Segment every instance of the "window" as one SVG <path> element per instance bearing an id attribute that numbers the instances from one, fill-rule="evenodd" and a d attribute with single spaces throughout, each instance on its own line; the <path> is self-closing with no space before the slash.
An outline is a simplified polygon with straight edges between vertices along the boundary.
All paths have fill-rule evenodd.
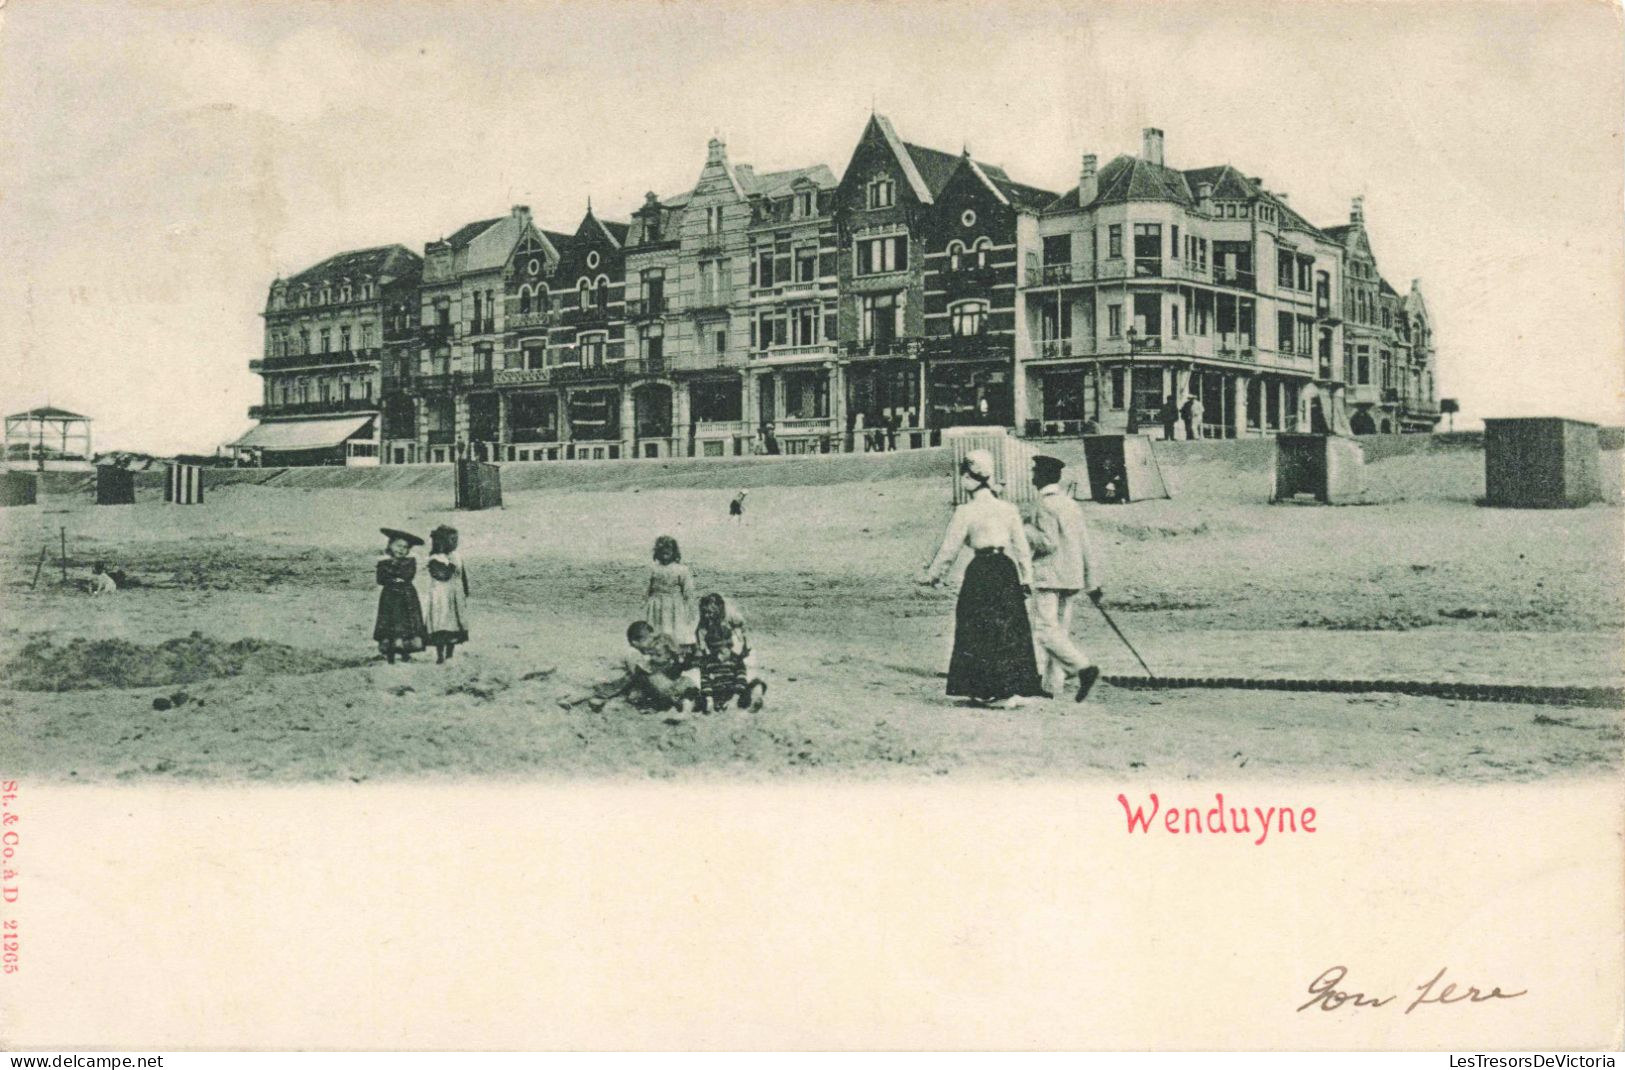
<path id="1" fill-rule="evenodd" d="M 1110 407 L 1114 410 L 1122 410 L 1124 406 L 1124 392 L 1125 380 L 1124 369 L 1120 366 L 1111 368 L 1110 381 Z"/>
<path id="2" fill-rule="evenodd" d="M 1305 357 L 1312 356 L 1315 336 L 1313 319 L 1305 317 L 1298 317 L 1296 324 L 1296 347 L 1297 353 Z"/>
<path id="3" fill-rule="evenodd" d="M 866 295 L 860 299 L 860 337 L 861 341 L 885 343 L 895 340 L 900 333 L 900 319 L 902 311 L 897 294 Z"/>
<path id="4" fill-rule="evenodd" d="M 1123 306 L 1118 303 L 1108 304 L 1108 337 L 1114 338 L 1121 337 L 1123 324 Z"/>
<path id="5" fill-rule="evenodd" d="M 889 177 L 877 177 L 870 182 L 867 188 L 867 208 L 872 209 L 878 209 L 892 207 L 895 203 L 895 185 Z"/>
<path id="6" fill-rule="evenodd" d="M 1178 225 L 1172 225 L 1169 247 L 1170 251 L 1170 259 L 1180 259 L 1180 234 Z"/>
<path id="7" fill-rule="evenodd" d="M 299 354 L 304 355 L 311 353 L 311 338 L 310 331 L 304 327 L 299 330 L 300 339 Z"/>
<path id="8" fill-rule="evenodd" d="M 318 381 L 318 391 L 319 401 L 324 403 L 331 401 L 332 384 L 325 378 Z"/>
<path id="9" fill-rule="evenodd" d="M 652 314 L 662 311 L 664 304 L 664 274 L 663 269 L 656 269 L 643 272 L 643 283 L 644 297 L 646 306 L 645 311 Z"/>
<path id="10" fill-rule="evenodd" d="M 340 302 L 349 303 L 352 299 L 352 287 L 347 283 L 341 286 L 339 298 Z"/>
<path id="11" fill-rule="evenodd" d="M 642 329 L 641 346 L 643 358 L 650 362 L 660 362 L 663 358 L 663 327 L 657 323 Z"/>
<path id="12" fill-rule="evenodd" d="M 954 272 L 961 270 L 963 263 L 963 245 L 957 241 L 953 241 L 948 247 L 949 271 Z"/>
<path id="13" fill-rule="evenodd" d="M 986 326 L 987 303 L 980 301 L 958 303 L 950 308 L 951 330 L 954 337 L 968 337 L 982 335 Z"/>
<path id="14" fill-rule="evenodd" d="M 706 207 L 706 235 L 717 235 L 723 232 L 723 205 L 714 205 Z"/>
<path id="15" fill-rule="evenodd" d="M 603 366 L 606 348 L 606 335 L 597 334 L 580 337 L 579 358 L 582 367 L 594 368 Z"/>
<path id="16" fill-rule="evenodd" d="M 1311 282 L 1314 272 L 1314 259 L 1310 257 L 1298 257 L 1298 274 L 1297 289 L 1306 293 L 1311 290 Z"/>
<path id="17" fill-rule="evenodd" d="M 342 352 L 349 352 L 352 350 L 351 339 L 351 327 L 347 325 L 340 327 L 340 347 Z"/>
<path id="18" fill-rule="evenodd" d="M 1281 312 L 1278 316 L 1278 350 L 1283 353 L 1294 353 L 1294 318 L 1291 313 Z"/>
<path id="19" fill-rule="evenodd" d="M 591 305 L 591 285 L 588 279 L 582 278 L 578 284 L 578 308 L 585 310 Z"/>
<path id="20" fill-rule="evenodd" d="M 520 367 L 533 370 L 540 369 L 545 366 L 545 344 L 539 343 L 528 344 L 523 348 Z"/>
<path id="21" fill-rule="evenodd" d="M 1122 224 L 1113 224 L 1108 227 L 1108 259 L 1120 259 L 1122 255 Z"/>
<path id="22" fill-rule="evenodd" d="M 801 283 L 811 283 L 816 281 L 817 275 L 817 246 L 804 246 L 796 251 L 796 282 Z"/>
<path id="23" fill-rule="evenodd" d="M 727 347 L 727 333 L 726 329 L 719 328 L 715 330 L 713 338 L 714 342 L 714 352 L 716 356 L 721 357 L 725 355 Z"/>
<path id="24" fill-rule="evenodd" d="M 792 334 L 791 345 L 803 347 L 815 345 L 818 341 L 817 334 L 818 318 L 817 309 L 812 306 L 804 306 L 794 310 L 791 319 Z"/>
<path id="25" fill-rule="evenodd" d="M 601 276 L 595 281 L 594 288 L 595 308 L 601 312 L 607 310 L 610 287 L 608 276 Z M 486 328 L 487 332 L 492 329 L 492 324 L 488 317 Z"/>
<path id="26" fill-rule="evenodd" d="M 320 331 L 321 353 L 326 354 L 332 352 L 331 341 L 331 332 L 329 328 L 322 328 Z"/>
<path id="27" fill-rule="evenodd" d="M 1042 341 L 1053 341 L 1070 339 L 1072 331 L 1072 318 L 1069 308 L 1058 300 L 1047 302 L 1040 309 L 1040 336 Z"/>
<path id="28" fill-rule="evenodd" d="M 1071 234 L 1059 234 L 1044 237 L 1043 242 L 1043 262 L 1046 265 L 1067 264 L 1071 262 Z"/>
<path id="29" fill-rule="evenodd" d="M 800 191 L 795 194 L 794 213 L 797 218 L 806 218 L 815 214 L 815 204 L 816 194 L 812 191 Z"/>
<path id="30" fill-rule="evenodd" d="M 1278 274 L 1277 283 L 1280 288 L 1287 289 L 1294 289 L 1296 261 L 1295 254 L 1285 249 L 1280 249 L 1278 253 Z"/>
<path id="31" fill-rule="evenodd" d="M 1141 276 L 1157 276 L 1161 274 L 1162 238 L 1162 229 L 1160 224 L 1133 224 L 1134 239 L 1135 273 Z"/>
<path id="32" fill-rule="evenodd" d="M 519 294 L 519 310 L 522 315 L 531 313 L 531 289 L 527 286 L 521 286 Z"/>
<path id="33" fill-rule="evenodd" d="M 1356 384 L 1361 385 L 1370 385 L 1370 363 L 1369 346 L 1360 344 L 1356 349 Z"/>
<path id="34" fill-rule="evenodd" d="M 973 268 L 980 270 L 988 267 L 991 248 L 991 241 L 986 238 L 980 238 L 975 243 L 973 249 Z"/>
<path id="35" fill-rule="evenodd" d="M 896 235 L 888 237 L 857 241 L 856 251 L 857 257 L 856 274 L 861 276 L 908 270 L 908 240 L 906 235 Z"/>
<path id="36" fill-rule="evenodd" d="M 1177 301 L 1171 303 L 1170 307 L 1171 311 L 1170 319 L 1171 337 L 1178 339 L 1180 335 L 1180 309 Z"/>

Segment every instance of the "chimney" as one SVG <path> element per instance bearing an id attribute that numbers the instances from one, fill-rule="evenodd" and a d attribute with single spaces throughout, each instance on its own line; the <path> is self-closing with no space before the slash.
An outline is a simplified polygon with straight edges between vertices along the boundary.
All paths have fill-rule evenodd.
<path id="1" fill-rule="evenodd" d="M 1262 192 L 1264 189 L 1264 182 L 1261 176 L 1250 176 L 1248 180 Z"/>
<path id="2" fill-rule="evenodd" d="M 1197 188 L 1198 204 L 1201 211 L 1204 215 L 1212 215 L 1214 211 L 1213 196 L 1214 188 L 1211 183 L 1203 182 L 1198 184 Z"/>
<path id="3" fill-rule="evenodd" d="M 1155 128 L 1143 128 L 1143 144 L 1141 156 L 1145 161 L 1161 166 L 1164 162 L 1164 134 L 1162 130 Z"/>
<path id="4" fill-rule="evenodd" d="M 707 164 L 726 164 L 726 145 L 721 139 L 713 137 L 708 143 Z"/>
<path id="5" fill-rule="evenodd" d="M 1350 218 L 1350 222 L 1356 224 L 1363 224 L 1364 218 L 1363 208 L 1364 200 L 1363 196 L 1357 196 L 1352 199 Z"/>
<path id="6" fill-rule="evenodd" d="M 1095 200 L 1098 191 L 1097 156 L 1091 153 L 1083 155 L 1079 187 L 1079 207 L 1086 206 Z"/>
<path id="7" fill-rule="evenodd" d="M 512 216 L 521 222 L 528 224 L 530 220 L 530 209 L 528 205 L 514 205 L 512 208 Z"/>
<path id="8" fill-rule="evenodd" d="M 1420 292 L 1420 278 L 1413 278 L 1411 281 L 1411 288 L 1412 292 Z"/>

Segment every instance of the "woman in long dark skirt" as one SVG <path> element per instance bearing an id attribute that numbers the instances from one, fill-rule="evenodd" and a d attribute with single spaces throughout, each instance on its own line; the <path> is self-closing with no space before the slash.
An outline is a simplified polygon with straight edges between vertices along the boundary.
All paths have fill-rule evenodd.
<path id="1" fill-rule="evenodd" d="M 964 548 L 969 547 L 974 555 L 964 574 L 957 605 L 955 635 L 946 694 L 971 699 L 983 705 L 1015 706 L 1026 696 L 1045 696 L 1040 682 L 1025 597 L 1032 575 L 1031 554 L 1018 508 L 997 498 L 991 487 L 994 469 L 992 455 L 983 449 L 968 452 L 960 471 L 971 496 L 956 509 L 940 549 L 922 576 L 922 582 L 938 587 Z"/>
<path id="2" fill-rule="evenodd" d="M 420 601 L 415 586 L 417 561 L 411 554 L 412 548 L 423 544 L 422 539 L 405 532 L 386 528 L 381 531 L 389 539 L 385 553 L 376 564 L 376 581 L 381 588 L 373 638 L 391 665 L 398 654 L 408 662 L 412 653 L 425 649 L 426 629 Z"/>

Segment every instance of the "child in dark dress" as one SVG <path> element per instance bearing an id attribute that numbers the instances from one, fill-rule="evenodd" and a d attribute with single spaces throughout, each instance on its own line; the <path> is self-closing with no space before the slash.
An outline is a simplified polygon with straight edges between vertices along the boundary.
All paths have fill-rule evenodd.
<path id="1" fill-rule="evenodd" d="M 767 686 L 755 672 L 754 660 L 746 634 L 743 618 L 718 592 L 703 596 L 699 604 L 699 623 L 696 633 L 696 659 L 699 667 L 702 710 L 718 710 L 736 698 L 741 709 L 760 710 Z"/>
<path id="2" fill-rule="evenodd" d="M 426 628 L 419 598 L 415 586 L 417 563 L 411 552 L 414 546 L 422 545 L 423 540 L 406 532 L 381 528 L 388 541 L 385 554 L 376 562 L 376 581 L 381 588 L 373 637 L 389 663 L 393 664 L 398 653 L 404 661 L 411 661 L 411 653 L 425 649 Z"/>

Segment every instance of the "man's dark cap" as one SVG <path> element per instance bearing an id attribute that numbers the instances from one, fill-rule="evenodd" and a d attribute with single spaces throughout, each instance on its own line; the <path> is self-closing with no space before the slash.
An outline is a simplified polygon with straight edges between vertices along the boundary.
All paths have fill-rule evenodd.
<path id="1" fill-rule="evenodd" d="M 1057 458 L 1045 455 L 1039 455 L 1034 457 L 1032 461 L 1034 476 L 1041 485 L 1059 481 L 1065 463 Z"/>

